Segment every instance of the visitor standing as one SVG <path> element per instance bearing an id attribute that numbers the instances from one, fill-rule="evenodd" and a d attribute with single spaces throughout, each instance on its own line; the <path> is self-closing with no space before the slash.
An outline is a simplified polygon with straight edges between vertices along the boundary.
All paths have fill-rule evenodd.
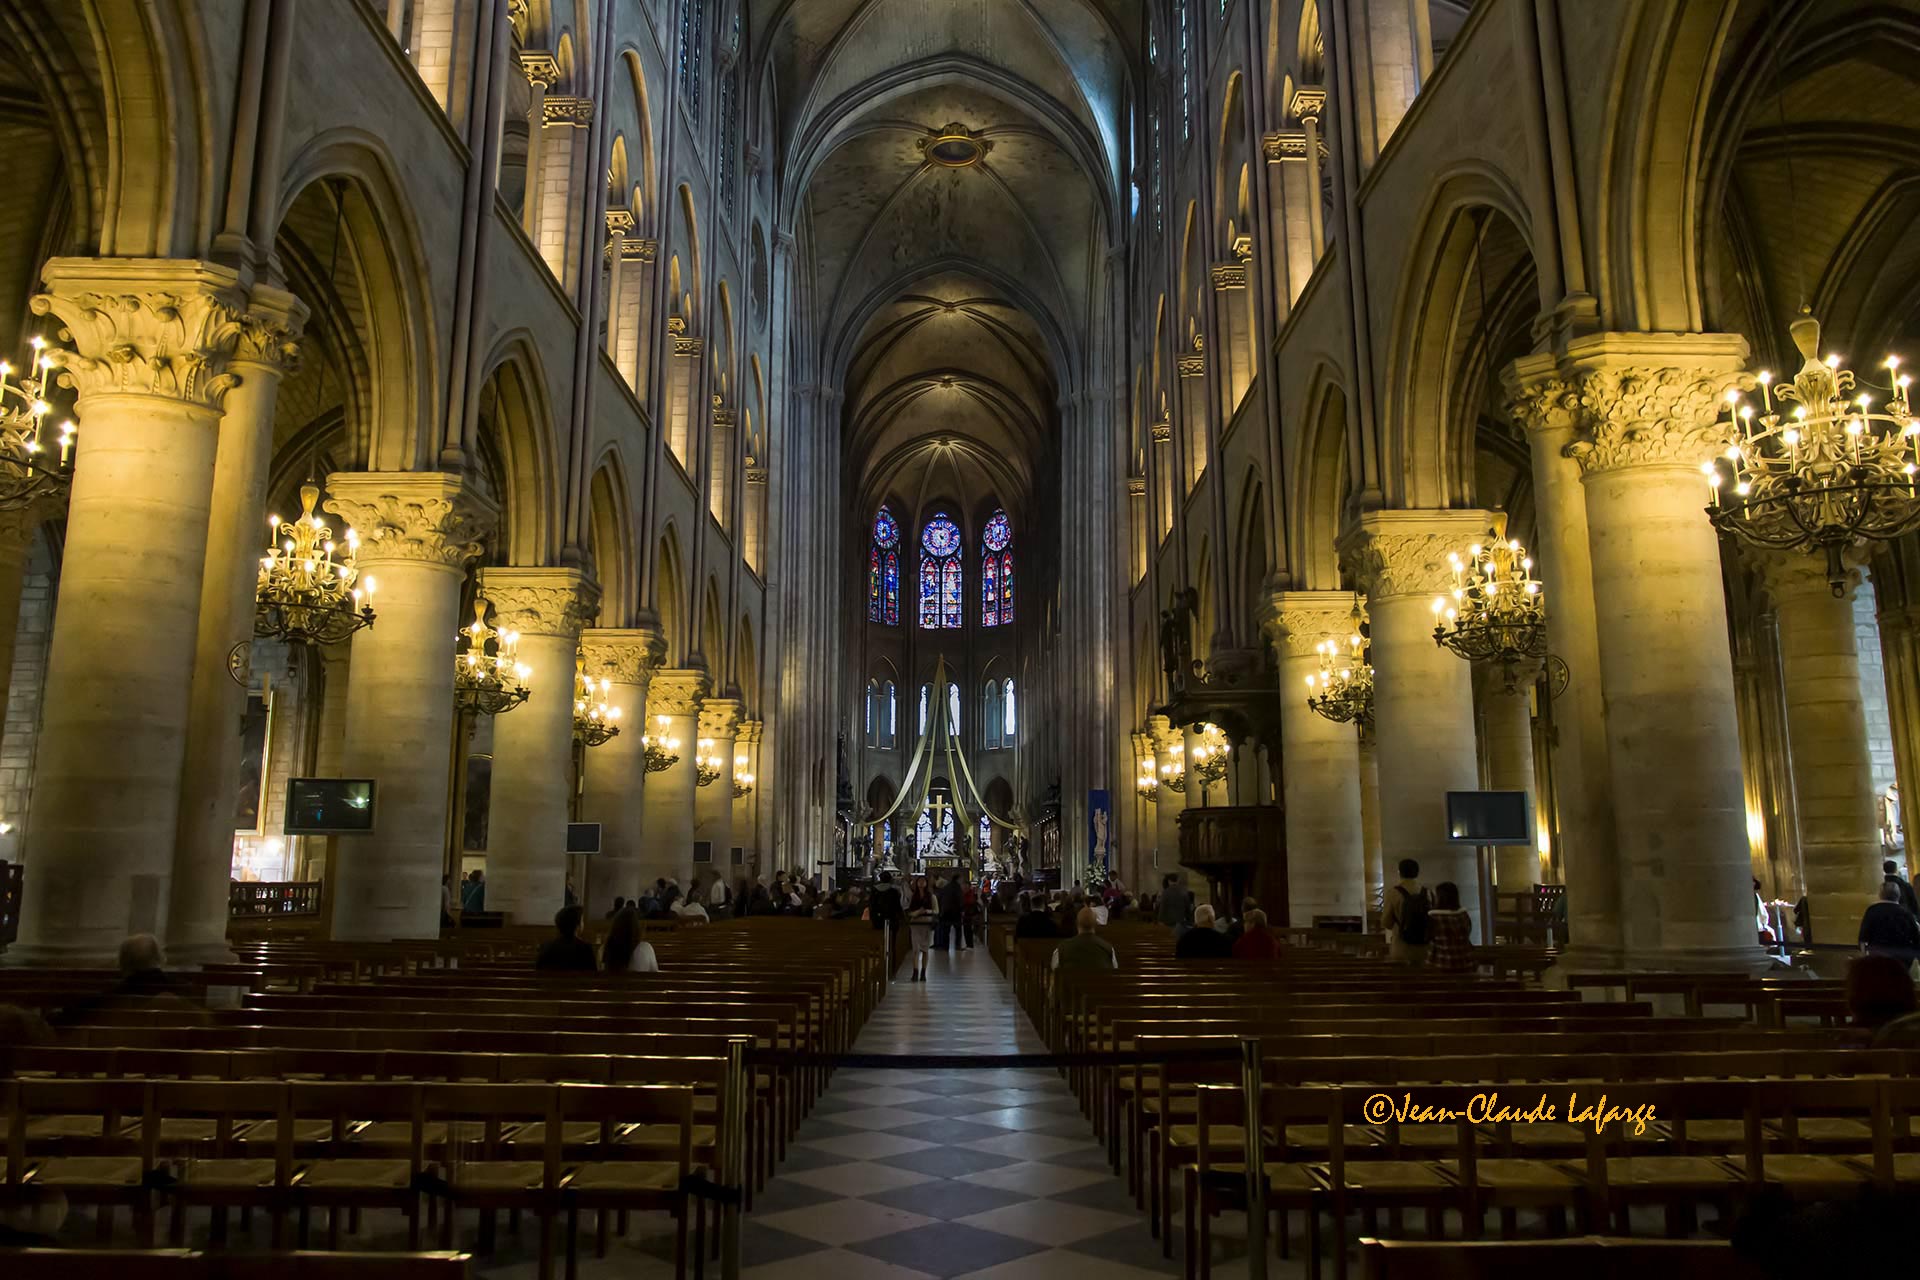
<path id="1" fill-rule="evenodd" d="M 1899 874 L 1898 864 L 1893 860 L 1883 861 L 1883 870 L 1885 882 L 1898 887 L 1900 905 L 1910 914 L 1920 916 L 1920 900 L 1916 900 L 1916 893 L 1910 882 Z"/>
<path id="2" fill-rule="evenodd" d="M 938 927 L 933 941 L 936 949 L 947 952 L 951 944 L 957 946 L 962 917 L 963 893 L 957 874 L 941 878 L 936 894 L 938 913 Z"/>
<path id="3" fill-rule="evenodd" d="M 914 969 L 909 981 L 926 982 L 929 949 L 933 941 L 936 902 L 924 879 L 914 880 L 912 895 L 905 909 L 905 916 L 912 942 Z"/>
<path id="4" fill-rule="evenodd" d="M 1193 916 L 1193 905 L 1192 896 L 1176 875 L 1168 874 L 1163 880 L 1158 909 L 1159 923 L 1179 930 L 1191 923 Z"/>
<path id="5" fill-rule="evenodd" d="M 1393 963 L 1419 968 L 1425 962 L 1429 937 L 1429 919 L 1432 903 L 1428 892 L 1418 881 L 1420 867 L 1417 859 L 1401 859 L 1398 865 L 1400 880 L 1387 891 L 1381 922 L 1390 939 L 1389 958 Z"/>
<path id="6" fill-rule="evenodd" d="M 484 872 L 480 869 L 474 869 L 462 885 L 461 904 L 463 913 L 479 912 L 484 911 L 485 887 Z"/>
<path id="7" fill-rule="evenodd" d="M 710 915 L 717 917 L 729 914 L 732 901 L 732 896 L 724 876 L 716 870 L 707 891 L 707 905 Z"/>
<path id="8" fill-rule="evenodd" d="M 1439 971 L 1461 973 L 1470 971 L 1473 966 L 1473 952 L 1471 916 L 1462 906 L 1458 886 L 1452 882 L 1441 882 L 1433 890 L 1433 904 L 1428 916 L 1428 933 L 1429 939 L 1428 966 Z"/>
<path id="9" fill-rule="evenodd" d="M 1868 906 L 1862 917 L 1858 933 L 1859 947 L 1872 954 L 1888 955 L 1903 962 L 1910 962 L 1920 957 L 1920 923 L 1901 905 L 1898 887 L 1891 879 L 1881 885 L 1880 900 Z"/>

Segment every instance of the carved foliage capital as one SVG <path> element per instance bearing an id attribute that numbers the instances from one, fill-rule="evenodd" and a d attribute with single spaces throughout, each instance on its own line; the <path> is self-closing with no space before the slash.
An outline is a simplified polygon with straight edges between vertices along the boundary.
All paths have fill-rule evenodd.
<path id="1" fill-rule="evenodd" d="M 1449 557 L 1484 536 L 1493 519 L 1489 513 L 1477 511 L 1383 511 L 1370 513 L 1340 541 L 1338 557 L 1372 600 L 1401 596 L 1431 596 L 1451 590 L 1454 579 Z"/>
<path id="2" fill-rule="evenodd" d="M 696 717 L 700 714 L 702 701 L 710 686 L 708 673 L 697 668 L 657 670 L 649 684 L 648 695 L 648 713 L 650 717 L 659 715 Z"/>
<path id="3" fill-rule="evenodd" d="M 298 370 L 300 354 L 299 340 L 309 313 L 305 304 L 287 291 L 257 283 L 250 296 L 248 312 L 242 319 L 233 359 L 233 364 L 260 366 L 277 376 L 290 374 Z"/>
<path id="4" fill-rule="evenodd" d="M 618 684 L 645 687 L 666 656 L 665 636 L 656 628 L 629 629 L 594 628 L 584 631 L 581 637 L 587 675 L 594 678 L 608 678 Z"/>
<path id="5" fill-rule="evenodd" d="M 384 560 L 408 560 L 436 563 L 457 568 L 479 555 L 498 518 L 493 506 L 465 487 L 461 478 L 447 473 L 334 473 L 328 477 L 326 511 L 337 515 L 358 534 L 361 543 L 358 559 L 364 566 Z"/>
<path id="6" fill-rule="evenodd" d="M 1347 592 L 1275 592 L 1269 599 L 1267 628 L 1283 654 L 1291 656 L 1313 656 L 1321 642 L 1330 638 L 1337 640 L 1344 651 L 1346 638 L 1352 633 L 1354 598 Z"/>
<path id="7" fill-rule="evenodd" d="M 756 746 L 761 743 L 764 729 L 764 722 L 757 719 L 744 719 L 739 722 L 736 734 L 736 746 Z"/>
<path id="8" fill-rule="evenodd" d="M 702 700 L 698 717 L 698 729 L 701 737 L 722 738 L 735 738 L 743 713 L 743 704 L 738 698 L 708 698 Z"/>
<path id="9" fill-rule="evenodd" d="M 232 270 L 197 261 L 53 259 L 44 270 L 47 292 L 33 296 L 29 305 L 36 315 L 55 315 L 63 327 L 59 338 L 69 347 L 57 347 L 49 353 L 61 370 L 60 383 L 76 390 L 82 399 L 92 395 L 131 394 L 173 400 L 215 412 L 223 410 L 226 393 L 240 382 L 229 366 L 247 328 L 247 300 Z"/>
<path id="10" fill-rule="evenodd" d="M 1554 372 L 1541 376 L 1520 376 L 1516 366 L 1509 369 L 1506 385 L 1506 406 L 1515 423 L 1529 433 L 1555 434 L 1577 429 L 1580 417 L 1579 391 L 1576 383 Z"/>
<path id="11" fill-rule="evenodd" d="M 1730 437 L 1722 414 L 1727 391 L 1752 381 L 1738 370 L 1679 366 L 1623 365 L 1583 370 L 1576 375 L 1571 392 L 1580 414 L 1583 436 L 1567 449 L 1588 474 L 1641 465 L 1697 465 L 1725 449 Z"/>
<path id="12" fill-rule="evenodd" d="M 592 123 L 594 104 L 592 100 L 584 97 L 550 95 L 545 98 L 543 105 L 543 120 L 546 125 L 568 125 L 578 128 L 586 128 Z"/>
<path id="13" fill-rule="evenodd" d="M 549 89 L 561 79 L 560 69 L 556 59 L 551 52 L 536 50 L 523 50 L 519 55 L 519 63 L 524 76 L 533 85 L 543 91 Z"/>
<path id="14" fill-rule="evenodd" d="M 509 568 L 481 570 L 479 591 L 493 604 L 497 627 L 517 631 L 523 634 L 577 638 L 598 614 L 600 589 L 591 578 L 579 570 L 564 568 Z"/>

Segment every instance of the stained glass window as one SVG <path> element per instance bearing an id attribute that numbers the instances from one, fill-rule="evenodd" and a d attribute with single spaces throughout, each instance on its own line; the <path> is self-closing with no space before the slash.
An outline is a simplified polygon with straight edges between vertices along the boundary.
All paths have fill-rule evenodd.
<path id="1" fill-rule="evenodd" d="M 879 745 L 884 749 L 894 749 L 897 741 L 897 691 L 895 683 L 889 680 L 884 687 L 884 702 L 880 710 Z"/>
<path id="2" fill-rule="evenodd" d="M 1179 48 L 1181 96 L 1181 121 L 1183 142 L 1191 140 L 1191 71 L 1189 47 L 1188 18 L 1190 0 L 1177 0 L 1179 28 Z"/>
<path id="3" fill-rule="evenodd" d="M 1013 609 L 1014 572 L 1010 523 L 1004 510 L 996 510 L 983 529 L 982 574 L 983 625 L 989 627 L 1013 623 Z"/>
<path id="4" fill-rule="evenodd" d="M 918 718 L 918 732 L 924 735 L 928 730 L 930 705 L 929 704 L 931 688 L 930 684 L 922 684 L 920 688 Z"/>
<path id="5" fill-rule="evenodd" d="M 931 820 L 928 813 L 924 811 L 920 814 L 915 826 L 915 838 L 916 850 L 923 854 L 932 847 L 933 839 L 933 830 Z"/>
<path id="6" fill-rule="evenodd" d="M 1002 733 L 1002 699 L 1000 681 L 991 679 L 985 683 L 983 701 L 983 749 L 994 750 L 999 749 Z"/>
<path id="7" fill-rule="evenodd" d="M 961 729 L 960 696 L 957 684 L 950 684 L 946 687 L 948 692 L 949 732 L 957 735 Z"/>
<path id="8" fill-rule="evenodd" d="M 900 573 L 899 528 L 889 509 L 883 505 L 877 513 L 873 527 L 870 548 L 868 582 L 869 605 L 868 612 L 869 621 L 889 625 L 898 625 L 900 620 Z"/>
<path id="9" fill-rule="evenodd" d="M 945 513 L 937 513 L 924 525 L 921 543 L 922 558 L 920 573 L 920 626 L 926 629 L 957 629 L 963 627 L 963 572 L 960 560 L 962 540 L 958 526 Z"/>
<path id="10" fill-rule="evenodd" d="M 1015 682 L 1012 678 L 1007 678 L 1004 685 L 1003 731 L 1005 742 L 1008 747 L 1013 746 L 1017 724 Z"/>
<path id="11" fill-rule="evenodd" d="M 992 828 L 990 820 L 983 814 L 979 821 L 976 843 L 977 850 L 984 851 L 990 849 Z"/>

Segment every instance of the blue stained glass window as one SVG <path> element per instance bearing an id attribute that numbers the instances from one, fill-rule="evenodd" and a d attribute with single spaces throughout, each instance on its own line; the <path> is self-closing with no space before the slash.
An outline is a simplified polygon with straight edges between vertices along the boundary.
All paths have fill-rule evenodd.
<path id="1" fill-rule="evenodd" d="M 977 850 L 984 851 L 990 847 L 991 839 L 991 821 L 983 814 L 979 821 L 976 846 Z"/>
<path id="2" fill-rule="evenodd" d="M 886 625 L 899 625 L 900 584 L 899 528 L 889 509 L 883 505 L 876 515 L 872 532 L 868 573 L 869 621 Z"/>
<path id="3" fill-rule="evenodd" d="M 960 561 L 962 538 L 958 527 L 945 513 L 936 513 L 924 526 L 921 541 L 922 556 L 920 574 L 920 626 L 926 629 L 957 629 L 963 627 L 963 571 Z"/>
<path id="4" fill-rule="evenodd" d="M 1004 510 L 996 510 L 983 529 L 982 580 L 982 624 L 990 627 L 1013 623 L 1013 563 L 1010 522 Z"/>

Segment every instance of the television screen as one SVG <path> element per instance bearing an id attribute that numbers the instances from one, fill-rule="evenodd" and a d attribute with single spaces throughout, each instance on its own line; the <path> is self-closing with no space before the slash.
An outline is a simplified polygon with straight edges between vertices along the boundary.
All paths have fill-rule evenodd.
<path id="1" fill-rule="evenodd" d="M 1533 839 L 1527 794 L 1519 791 L 1478 791 L 1474 792 L 1449 792 L 1446 797 L 1449 842 L 1473 845 L 1532 845 Z"/>
<path id="2" fill-rule="evenodd" d="M 597 854 L 601 852 L 602 824 L 595 822 L 571 822 L 567 824 L 566 845 L 566 853 L 571 854 Z"/>
<path id="3" fill-rule="evenodd" d="M 375 781 L 370 779 L 293 778 L 289 780 L 283 831 L 288 835 L 365 834 L 373 830 L 375 811 Z"/>

